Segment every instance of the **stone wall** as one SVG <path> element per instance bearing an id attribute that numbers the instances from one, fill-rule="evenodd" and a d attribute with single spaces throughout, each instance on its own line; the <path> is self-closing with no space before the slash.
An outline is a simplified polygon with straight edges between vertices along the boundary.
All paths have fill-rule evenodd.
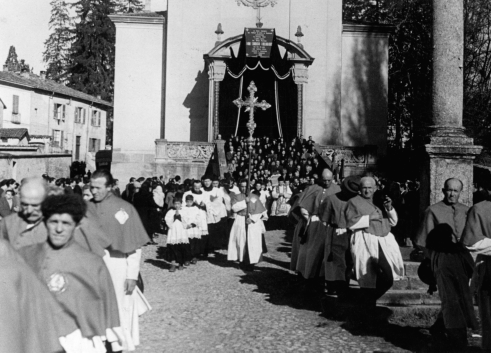
<path id="1" fill-rule="evenodd" d="M 69 168 L 72 160 L 71 155 L 67 154 L 25 154 L 27 155 L 9 156 L 0 155 L 0 179 L 12 178 L 19 181 L 23 178 L 33 176 L 40 176 L 44 174 L 57 178 L 70 176 L 70 172 Z"/>

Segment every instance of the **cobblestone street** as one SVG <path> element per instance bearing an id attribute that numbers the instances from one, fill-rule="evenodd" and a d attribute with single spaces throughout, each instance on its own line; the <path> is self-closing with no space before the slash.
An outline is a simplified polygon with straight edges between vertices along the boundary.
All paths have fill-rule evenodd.
<path id="1" fill-rule="evenodd" d="M 254 272 L 243 272 L 236 264 L 227 262 L 225 252 L 210 256 L 209 261 L 201 261 L 182 271 L 168 272 L 169 265 L 159 258 L 156 246 L 145 246 L 142 272 L 145 283 L 145 294 L 154 309 L 140 318 L 141 345 L 137 352 L 370 352 L 394 352 L 421 351 L 424 343 L 428 340 L 428 335 L 416 328 L 405 328 L 387 324 L 381 326 L 349 322 L 345 320 L 331 320 L 321 315 L 320 295 L 307 290 L 299 278 L 289 273 L 289 244 L 284 231 L 269 231 L 266 236 L 269 251 Z"/>

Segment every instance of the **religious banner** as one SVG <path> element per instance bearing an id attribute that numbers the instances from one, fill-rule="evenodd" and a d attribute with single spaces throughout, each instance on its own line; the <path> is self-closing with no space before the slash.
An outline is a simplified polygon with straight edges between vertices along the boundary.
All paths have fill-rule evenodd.
<path id="1" fill-rule="evenodd" d="M 252 28 L 245 28 L 246 50 L 246 57 L 253 58 L 270 58 L 274 35 L 275 31 L 274 29 Z"/>

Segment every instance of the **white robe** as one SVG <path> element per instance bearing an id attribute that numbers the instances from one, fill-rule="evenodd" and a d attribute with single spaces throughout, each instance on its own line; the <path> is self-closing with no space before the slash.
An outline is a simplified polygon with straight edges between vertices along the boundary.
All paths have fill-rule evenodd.
<path id="1" fill-rule="evenodd" d="M 206 191 L 203 189 L 201 190 L 205 196 L 204 196 L 207 212 L 206 210 L 207 216 L 207 224 L 214 224 L 220 222 L 221 219 L 227 217 L 227 213 L 225 205 L 223 201 L 223 196 L 220 189 L 214 188 L 210 191 Z M 212 197 L 215 198 L 213 201 L 211 199 Z"/>
<path id="2" fill-rule="evenodd" d="M 272 193 L 272 197 L 274 200 L 272 204 L 271 211 L 271 215 L 274 216 L 287 216 L 290 210 L 291 206 L 287 203 L 291 197 L 292 196 L 292 192 L 290 188 L 285 185 L 284 186 L 280 186 L 274 187 Z M 278 212 L 277 207 L 278 207 L 278 203 L 281 198 L 283 198 L 286 205 L 286 208 L 284 212 Z"/>
<path id="3" fill-rule="evenodd" d="M 392 274 L 395 281 L 400 280 L 404 273 L 404 265 L 399 246 L 392 233 L 384 237 L 379 237 L 364 231 L 369 225 L 369 216 L 365 215 L 354 225 L 350 229 L 354 231 L 351 240 L 351 251 L 353 258 L 356 277 L 359 283 L 360 287 L 367 288 L 376 288 L 376 281 L 377 277 L 376 268 L 372 263 L 378 263 L 379 255 L 379 243 L 392 270 Z M 395 226 L 398 220 L 396 211 L 393 208 L 392 211 L 388 212 L 389 222 L 390 226 Z"/>
<path id="4" fill-rule="evenodd" d="M 126 254 L 116 251 L 111 251 L 103 258 L 109 271 L 115 288 L 115 292 L 118 305 L 121 326 L 123 330 L 123 344 L 122 346 L 117 343 L 112 343 L 112 349 L 116 351 L 121 350 L 134 351 L 140 343 L 139 328 L 139 322 L 138 317 L 151 308 L 140 290 L 136 286 L 131 295 L 126 294 L 124 288 L 126 279 L 130 279 L 137 280 L 140 269 L 141 253 L 141 249 L 137 249 L 134 253 Z"/>
<path id="5" fill-rule="evenodd" d="M 173 209 L 168 211 L 165 217 L 165 221 L 169 229 L 167 235 L 167 244 L 189 244 L 189 240 L 187 234 L 184 224 L 181 221 L 173 219 L 177 211 Z M 183 217 L 181 214 L 181 219 Z"/>
<path id="6" fill-rule="evenodd" d="M 196 204 L 200 205 L 202 201 L 205 205 L 210 202 L 209 201 L 209 197 L 205 193 L 197 194 L 192 193 L 192 191 L 188 191 L 183 194 L 183 201 L 185 201 L 187 195 L 192 195 Z M 200 209 L 199 208 L 201 220 L 201 226 L 200 231 L 201 229 L 201 235 L 208 235 L 207 218 L 207 211 Z"/>
<path id="7" fill-rule="evenodd" d="M 250 263 L 254 264 L 259 262 L 262 254 L 262 236 L 266 231 L 262 218 L 264 214 L 249 215 L 253 223 L 248 226 L 248 230 L 246 232 L 246 217 L 236 214 L 235 216 L 235 220 L 232 227 L 229 242 L 227 259 L 230 261 L 238 261 L 242 262 L 244 259 L 246 240 L 247 240 L 248 250 Z M 246 201 L 241 201 L 232 206 L 233 211 L 236 213 L 247 208 Z M 256 202 L 259 202 L 256 198 Z"/>
<path id="8" fill-rule="evenodd" d="M 190 207 L 184 206 L 180 211 L 182 223 L 186 233 L 187 239 L 201 239 L 202 231 L 203 227 L 207 227 L 206 222 L 203 218 L 202 210 L 195 206 Z M 196 227 L 187 228 L 187 226 L 195 223 Z"/>

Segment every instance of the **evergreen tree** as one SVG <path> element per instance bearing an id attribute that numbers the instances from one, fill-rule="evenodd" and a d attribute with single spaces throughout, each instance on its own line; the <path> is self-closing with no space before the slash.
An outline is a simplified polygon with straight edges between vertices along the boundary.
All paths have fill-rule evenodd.
<path id="1" fill-rule="evenodd" d="M 66 82 L 67 78 L 66 76 L 69 63 L 69 51 L 72 41 L 72 32 L 73 24 L 69 14 L 68 8 L 65 0 L 52 0 L 50 4 L 52 8 L 49 26 L 52 32 L 49 37 L 45 42 L 45 50 L 43 54 L 43 59 L 47 64 L 46 77 L 57 82 Z"/>
<path id="2" fill-rule="evenodd" d="M 102 99 L 112 101 L 114 85 L 115 39 L 115 26 L 109 18 L 110 14 L 114 13 L 116 3 L 112 0 L 80 0 L 74 4 L 78 18 L 78 22 L 73 31 L 74 37 L 74 41 L 71 48 L 70 58 L 71 62 L 69 69 L 69 80 L 68 85 L 77 90 L 96 96 L 100 95 Z"/>
<path id="3" fill-rule="evenodd" d="M 118 13 L 131 13 L 143 11 L 144 5 L 141 0 L 117 0 L 116 11 Z"/>

